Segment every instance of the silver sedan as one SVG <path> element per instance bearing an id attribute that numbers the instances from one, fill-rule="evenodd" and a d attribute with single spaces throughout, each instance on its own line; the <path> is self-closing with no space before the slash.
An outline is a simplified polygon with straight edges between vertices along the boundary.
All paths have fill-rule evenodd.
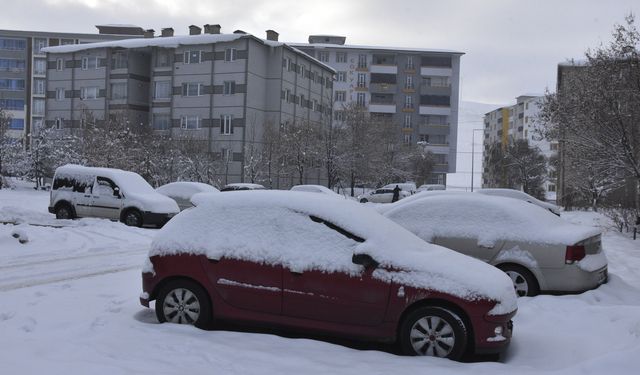
<path id="1" fill-rule="evenodd" d="M 541 208 L 523 201 L 500 197 L 487 196 L 473 193 L 427 194 L 376 209 L 387 217 L 403 226 L 427 242 L 438 244 L 487 262 L 505 271 L 513 281 L 518 296 L 532 296 L 542 292 L 557 293 L 580 292 L 595 288 L 607 280 L 607 260 L 601 245 L 601 234 L 599 230 L 569 223 Z"/>

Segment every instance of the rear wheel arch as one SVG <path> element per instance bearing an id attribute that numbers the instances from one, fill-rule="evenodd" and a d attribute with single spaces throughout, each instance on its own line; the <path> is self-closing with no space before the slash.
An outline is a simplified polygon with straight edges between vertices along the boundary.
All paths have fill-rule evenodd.
<path id="1" fill-rule="evenodd" d="M 532 281 L 533 285 L 531 286 L 532 294 L 526 294 L 529 296 L 534 296 L 540 293 L 541 288 L 539 279 L 533 271 L 527 266 L 516 262 L 511 261 L 495 264 L 494 266 L 499 269 L 506 273 L 509 270 L 513 270 L 522 273 L 525 277 L 531 279 L 526 282 Z"/>
<path id="2" fill-rule="evenodd" d="M 472 353 L 475 349 L 475 335 L 473 326 L 469 317 L 465 311 L 458 305 L 447 300 L 435 298 L 427 298 L 415 302 L 405 308 L 398 321 L 396 331 L 396 340 L 400 340 L 400 330 L 406 318 L 414 311 L 423 307 L 436 307 L 451 311 L 457 315 L 464 323 L 467 335 L 467 341 L 465 353 Z"/>
<path id="3" fill-rule="evenodd" d="M 60 200 L 54 204 L 54 211 L 58 210 L 59 208 L 63 206 L 67 206 L 71 213 L 72 217 L 73 218 L 77 217 L 76 211 L 74 205 L 70 202 L 66 200 Z"/>

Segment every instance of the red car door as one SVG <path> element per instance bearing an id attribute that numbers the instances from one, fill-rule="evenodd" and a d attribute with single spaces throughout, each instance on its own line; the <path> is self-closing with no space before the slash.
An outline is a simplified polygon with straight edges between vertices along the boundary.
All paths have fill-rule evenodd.
<path id="1" fill-rule="evenodd" d="M 284 269 L 283 280 L 283 315 L 300 318 L 355 325 L 374 326 L 382 323 L 387 307 L 390 290 L 390 284 L 373 278 L 370 270 L 366 271 L 363 270 L 360 275 L 352 276 L 342 273 L 326 273 L 318 271 L 307 271 L 300 273 L 295 273 Z M 350 253 L 344 255 L 351 257 Z"/>
<path id="2" fill-rule="evenodd" d="M 281 311 L 282 301 L 282 267 L 255 263 L 247 261 L 223 258 L 219 260 L 208 259 L 205 266 L 209 280 L 223 300 L 230 305 L 242 309 L 279 315 Z"/>

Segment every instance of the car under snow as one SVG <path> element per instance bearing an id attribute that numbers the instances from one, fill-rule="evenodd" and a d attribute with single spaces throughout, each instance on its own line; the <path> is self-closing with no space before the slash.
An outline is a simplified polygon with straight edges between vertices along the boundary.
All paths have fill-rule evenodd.
<path id="1" fill-rule="evenodd" d="M 512 329 L 511 320 L 518 306 L 510 278 L 497 269 L 477 260 L 436 245 L 426 243 L 400 226 L 358 203 L 304 192 L 260 191 L 252 194 L 238 193 L 199 195 L 197 207 L 183 212 L 167 224 L 155 237 L 142 275 L 143 283 L 142 304 L 148 307 L 151 300 L 156 300 L 155 310 L 158 321 L 207 326 L 214 320 L 285 327 L 302 332 L 317 332 L 332 336 L 342 336 L 371 341 L 399 341 L 405 354 L 434 356 L 458 359 L 466 352 L 495 353 L 503 351 L 509 345 Z"/>
<path id="2" fill-rule="evenodd" d="M 195 194 L 204 193 L 219 193 L 218 189 L 208 184 L 197 182 L 179 181 L 166 184 L 156 188 L 157 192 L 174 200 L 179 206 L 180 210 L 184 210 L 193 206 L 191 199 Z"/>
<path id="3" fill-rule="evenodd" d="M 543 292 L 559 293 L 580 292 L 595 288 L 607 280 L 607 260 L 601 245 L 601 232 L 593 228 L 572 224 L 533 205 L 521 200 L 471 193 L 425 192 L 386 207 L 376 207 L 377 210 L 429 243 L 438 244 L 484 261 L 501 269 L 509 275 L 519 296 L 531 296 Z"/>

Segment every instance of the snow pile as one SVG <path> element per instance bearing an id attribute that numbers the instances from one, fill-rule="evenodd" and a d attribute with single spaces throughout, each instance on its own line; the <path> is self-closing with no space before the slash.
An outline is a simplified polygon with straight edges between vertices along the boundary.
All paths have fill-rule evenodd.
<path id="1" fill-rule="evenodd" d="M 381 210 L 385 216 L 393 220 L 425 240 L 433 241 L 434 237 L 450 237 L 477 238 L 479 245 L 490 246 L 502 240 L 511 240 L 531 243 L 572 245 L 580 241 L 600 234 L 601 230 L 572 224 L 532 204 L 514 199 L 459 192 L 454 194 L 450 193 L 426 192 L 397 203 L 392 207 Z"/>
<path id="2" fill-rule="evenodd" d="M 307 192 L 318 193 L 327 194 L 325 195 L 336 197 L 341 196 L 328 188 L 324 186 L 318 185 L 314 185 L 310 184 L 308 185 L 298 185 L 294 186 L 289 190 L 294 191 Z"/>
<path id="3" fill-rule="evenodd" d="M 158 234 L 152 244 L 149 256 L 185 253 L 206 255 L 209 259 L 232 258 L 268 264 L 280 264 L 294 271 L 319 270 L 326 272 L 343 272 L 354 275 L 359 274 L 363 268 L 352 263 L 352 254 L 365 253 L 370 255 L 382 265 L 373 275 L 386 281 L 444 292 L 469 300 L 484 298 L 498 302 L 492 313 L 499 314 L 508 313 L 516 309 L 516 300 L 511 281 L 504 273 L 484 263 L 442 247 L 426 243 L 399 226 L 368 208 L 351 201 L 337 200 L 324 195 L 282 191 L 256 191 L 251 194 L 237 193 L 200 195 L 197 207 L 183 212 L 168 223 Z M 325 225 L 320 219 L 338 226 L 353 235 L 349 237 Z M 365 242 L 356 241 L 353 236 L 361 237 Z"/>
<path id="4" fill-rule="evenodd" d="M 164 185 L 157 188 L 156 191 L 161 194 L 170 197 L 174 197 L 189 200 L 194 194 L 203 192 L 208 193 L 212 193 L 219 192 L 219 190 L 212 186 L 204 183 L 196 182 L 188 182 L 184 181 L 182 182 L 175 182 Z"/>

